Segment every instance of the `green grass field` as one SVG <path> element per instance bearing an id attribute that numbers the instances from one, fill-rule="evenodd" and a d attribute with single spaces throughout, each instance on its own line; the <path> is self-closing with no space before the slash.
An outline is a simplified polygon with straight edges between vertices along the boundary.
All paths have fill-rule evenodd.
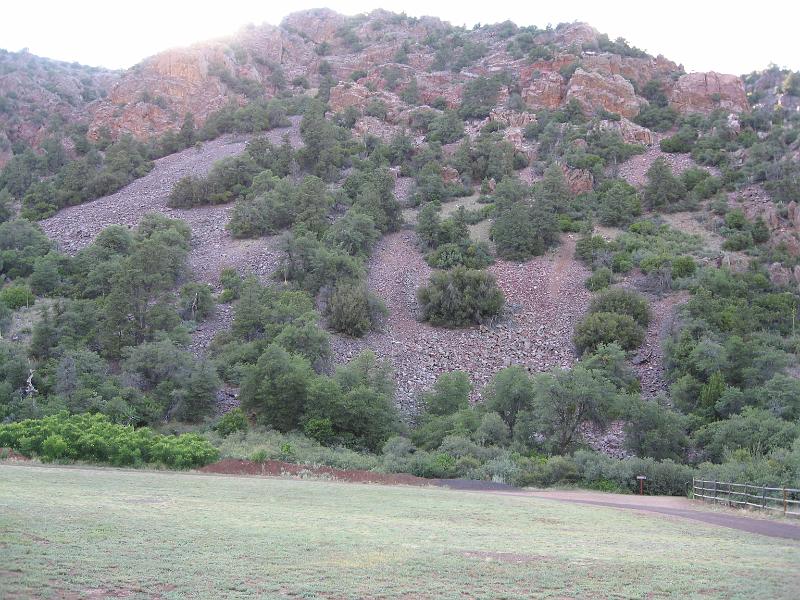
<path id="1" fill-rule="evenodd" d="M 0 598 L 74 598 L 131 597 L 154 598 L 638 598 L 796 598 L 800 583 L 800 543 L 635 512 L 473 492 L 307 481 L 105 469 L 0 465 Z"/>

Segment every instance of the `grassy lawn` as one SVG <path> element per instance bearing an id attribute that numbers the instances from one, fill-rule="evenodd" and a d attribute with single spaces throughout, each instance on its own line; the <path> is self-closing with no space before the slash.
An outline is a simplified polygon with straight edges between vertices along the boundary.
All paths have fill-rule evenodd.
<path id="1" fill-rule="evenodd" d="M 796 598 L 800 583 L 800 544 L 691 522 L 632 512 L 524 498 L 434 489 L 140 471 L 0 465 L 0 598 L 142 597 L 189 598 L 398 598 Z"/>

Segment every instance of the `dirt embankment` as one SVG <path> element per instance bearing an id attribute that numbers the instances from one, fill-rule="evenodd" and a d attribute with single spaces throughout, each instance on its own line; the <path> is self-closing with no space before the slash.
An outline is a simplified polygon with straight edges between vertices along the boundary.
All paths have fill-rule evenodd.
<path id="1" fill-rule="evenodd" d="M 249 460 L 228 458 L 199 469 L 200 472 L 220 474 L 239 475 L 284 476 L 303 478 L 326 479 L 360 483 L 373 483 L 393 485 L 415 485 L 419 486 L 434 485 L 434 480 L 426 479 L 407 474 L 387 474 L 368 471 L 354 470 L 344 470 L 326 466 L 316 466 L 302 465 L 274 460 L 259 462 Z"/>

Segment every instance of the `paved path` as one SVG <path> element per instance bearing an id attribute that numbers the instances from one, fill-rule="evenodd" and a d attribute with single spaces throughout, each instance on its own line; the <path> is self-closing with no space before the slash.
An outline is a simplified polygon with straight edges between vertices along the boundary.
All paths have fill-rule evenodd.
<path id="1" fill-rule="evenodd" d="M 640 496 L 578 491 L 550 491 L 528 492 L 520 491 L 518 492 L 493 492 L 498 494 L 524 495 L 543 499 L 649 512 L 674 516 L 777 538 L 800 540 L 800 525 L 763 518 L 740 516 L 727 511 L 716 512 L 711 510 L 698 509 L 699 504 L 686 498 L 655 496 Z"/>

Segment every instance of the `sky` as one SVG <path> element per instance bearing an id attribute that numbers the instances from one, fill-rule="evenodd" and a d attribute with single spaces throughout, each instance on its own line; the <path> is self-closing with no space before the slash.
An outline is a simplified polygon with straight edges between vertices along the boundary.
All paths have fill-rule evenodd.
<path id="1" fill-rule="evenodd" d="M 661 54 L 685 67 L 686 71 L 709 71 L 742 74 L 766 68 L 770 63 L 800 71 L 800 44 L 797 37 L 797 24 L 800 20 L 800 2 L 764 0 L 754 3 L 708 0 L 613 1 L 535 0 L 494 0 L 490 2 L 394 0 L 293 0 L 289 2 L 230 0 L 158 0 L 134 0 L 130 3 L 89 0 L 32 0 L 12 3 L 2 9 L 0 20 L 0 48 L 15 51 L 25 48 L 36 55 L 108 68 L 126 68 L 159 51 L 230 34 L 247 24 L 278 23 L 290 12 L 324 6 L 349 16 L 379 8 L 415 16 L 432 15 L 456 25 L 486 24 L 510 20 L 519 25 L 555 25 L 561 22 L 586 21 L 613 39 L 619 37 L 654 55 Z"/>

